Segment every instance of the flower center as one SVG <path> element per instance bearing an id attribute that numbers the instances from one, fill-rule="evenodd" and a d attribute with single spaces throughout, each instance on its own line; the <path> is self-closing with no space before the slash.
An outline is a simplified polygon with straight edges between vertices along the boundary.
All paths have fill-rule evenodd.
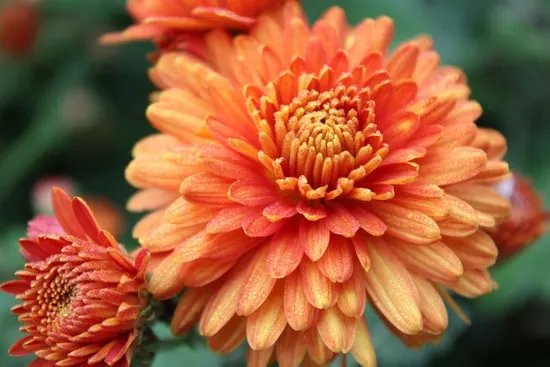
<path id="1" fill-rule="evenodd" d="M 40 314 L 45 318 L 47 325 L 55 328 L 58 322 L 58 317 L 67 317 L 70 311 L 71 300 L 75 292 L 75 288 L 71 283 L 64 275 L 64 271 L 59 267 L 53 267 L 48 273 L 37 277 L 37 281 L 42 283 L 38 291 L 37 302 L 40 308 L 39 314 Z"/>
<path id="2" fill-rule="evenodd" d="M 294 182 L 299 185 L 301 194 L 311 200 L 325 198 L 329 200 L 348 192 L 376 168 L 388 151 L 387 145 L 383 143 L 383 138 L 375 123 L 375 102 L 370 99 L 370 89 L 362 88 L 340 84 L 326 91 L 319 91 L 315 89 L 307 89 L 300 92 L 289 104 L 281 106 L 274 114 L 275 140 L 278 147 L 279 156 L 274 158 L 275 164 L 280 166 L 277 183 L 282 191 L 293 191 Z"/>

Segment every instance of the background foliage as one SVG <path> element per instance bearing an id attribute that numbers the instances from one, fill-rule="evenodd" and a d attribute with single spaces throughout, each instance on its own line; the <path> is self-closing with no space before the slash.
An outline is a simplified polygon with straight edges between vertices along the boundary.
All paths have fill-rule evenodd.
<path id="1" fill-rule="evenodd" d="M 85 193 L 107 197 L 121 208 L 132 191 L 123 178 L 124 167 L 129 161 L 131 148 L 137 139 L 152 131 L 143 114 L 152 88 L 145 72 L 149 64 L 144 55 L 153 48 L 147 44 L 134 44 L 114 48 L 97 46 L 96 38 L 107 30 L 121 29 L 131 22 L 124 14 L 124 0 L 49 0 L 39 2 L 40 32 L 32 52 L 26 58 L 12 59 L 0 56 L 0 281 L 7 280 L 22 263 L 17 252 L 17 239 L 24 234 L 26 222 L 33 214 L 31 191 L 34 183 L 44 176 L 63 175 L 73 178 Z M 431 34 L 444 63 L 458 65 L 466 71 L 475 98 L 481 103 L 485 112 L 479 123 L 502 131 L 509 141 L 508 159 L 512 168 L 532 177 L 535 185 L 545 197 L 550 197 L 550 123 L 550 46 L 550 0 L 463 0 L 304 0 L 309 18 L 315 19 L 328 7 L 337 3 L 347 10 L 351 24 L 363 18 L 387 14 L 396 22 L 396 43 L 424 32 Z M 550 365 L 550 280 L 548 269 L 550 258 L 550 238 L 546 236 L 528 250 L 492 270 L 501 290 L 472 303 L 460 300 L 472 316 L 473 326 L 468 328 L 456 317 L 452 318 L 449 332 L 440 345 L 413 351 L 405 349 L 380 325 L 370 310 L 367 316 L 382 367 L 415 366 L 546 366 Z M 155 366 L 186 364 L 192 366 L 243 366 L 244 350 L 239 350 L 226 359 L 213 355 L 200 344 L 193 347 L 183 346 L 161 352 L 155 362 Z M 23 366 L 27 360 L 8 357 L 5 351 L 18 336 L 16 318 L 7 312 L 14 300 L 2 294 L 0 298 L 0 324 L 3 331 L 0 335 L 0 367 Z M 138 217 L 126 214 L 126 230 L 121 242 L 132 244 L 129 229 Z M 167 335 L 167 330 L 160 327 L 159 333 Z"/>

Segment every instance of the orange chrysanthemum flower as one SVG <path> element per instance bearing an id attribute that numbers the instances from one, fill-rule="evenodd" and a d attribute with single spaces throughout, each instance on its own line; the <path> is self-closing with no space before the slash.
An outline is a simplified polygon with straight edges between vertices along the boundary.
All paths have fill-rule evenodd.
<path id="1" fill-rule="evenodd" d="M 262 17 L 250 34 L 236 37 L 217 29 L 206 36 L 210 67 L 185 54 L 164 54 L 150 74 L 162 90 L 146 112 L 152 124 L 162 132 L 138 142 L 126 172 L 128 181 L 142 190 L 128 202 L 130 210 L 154 210 L 133 229 L 142 246 L 154 253 L 155 264 L 150 285 L 152 292 L 159 298 L 173 297 L 186 287 L 171 324 L 175 334 L 184 331 L 196 318 L 213 351 L 229 352 L 246 338 L 251 348 L 249 365 L 265 365 L 275 356 L 281 366 L 297 366 L 302 360 L 324 365 L 338 353 L 351 352 L 362 365 L 372 365 L 375 357 L 363 314 L 367 299 L 399 337 L 411 346 L 435 339 L 447 328 L 447 314 L 443 299 L 452 303 L 445 287 L 470 298 L 490 292 L 494 285 L 487 270 L 496 260 L 497 248 L 485 230 L 508 216 L 508 202 L 491 187 L 508 174 L 507 164 L 501 160 L 507 144 L 498 133 L 478 128 L 474 122 L 482 111 L 478 103 L 468 100 L 469 91 L 463 73 L 455 67 L 442 67 L 428 37 L 417 38 L 388 53 L 394 26 L 389 18 L 368 19 L 350 29 L 341 8 L 332 8 L 310 28 L 298 2 L 291 1 L 281 10 Z"/>
<path id="2" fill-rule="evenodd" d="M 510 217 L 496 228 L 489 231 L 499 249 L 499 259 L 505 259 L 528 247 L 546 232 L 546 223 L 550 218 L 550 212 L 544 210 L 543 203 L 540 197 L 534 189 L 530 180 L 523 177 L 515 172 L 512 176 L 497 185 L 497 190 L 505 197 L 511 201 L 511 212 Z"/>
<path id="3" fill-rule="evenodd" d="M 34 353 L 38 358 L 30 365 L 43 367 L 52 366 L 129 366 L 134 345 L 140 335 L 142 323 L 147 312 L 148 298 L 144 283 L 144 274 L 149 256 L 146 250 L 141 250 L 134 261 L 107 231 L 101 230 L 87 205 L 79 198 L 70 199 L 61 189 L 52 189 L 52 198 L 57 221 L 48 217 L 41 217 L 29 224 L 29 237 L 20 241 L 27 264 L 23 270 L 16 272 L 17 279 L 0 285 L 0 290 L 16 296 L 22 303 L 11 309 L 23 324 L 21 331 L 28 334 L 11 347 L 9 354 L 19 356 Z"/>
<path id="4" fill-rule="evenodd" d="M 220 1 L 176 0 L 127 0 L 127 11 L 134 19 L 136 24 L 119 33 L 113 33 L 103 36 L 101 40 L 104 43 L 115 43 L 138 40 L 153 40 L 162 50 L 188 50 L 201 54 L 202 43 L 196 35 L 215 28 L 223 28 L 237 30 L 246 30 L 254 25 L 259 14 L 267 9 L 279 6 L 286 0 L 239 0 L 235 1 L 225 0 Z"/>

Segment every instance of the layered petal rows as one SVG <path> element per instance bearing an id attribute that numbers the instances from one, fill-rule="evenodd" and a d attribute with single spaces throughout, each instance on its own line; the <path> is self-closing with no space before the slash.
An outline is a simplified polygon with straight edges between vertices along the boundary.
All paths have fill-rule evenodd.
<path id="1" fill-rule="evenodd" d="M 230 352 L 246 339 L 251 349 L 248 364 L 262 366 L 275 357 L 281 366 L 296 366 L 303 361 L 323 365 L 339 353 L 351 352 L 361 365 L 371 365 L 376 360 L 363 312 L 368 301 L 397 336 L 413 347 L 438 338 L 447 327 L 447 313 L 443 300 L 451 302 L 447 289 L 471 298 L 490 292 L 494 286 L 487 269 L 495 262 L 498 250 L 486 231 L 507 218 L 510 204 L 493 187 L 508 176 L 508 165 L 502 161 L 507 142 L 495 131 L 478 128 L 475 123 L 482 110 L 476 102 L 468 100 L 469 88 L 460 69 L 441 65 L 428 37 L 412 39 L 389 52 L 394 27 L 390 18 L 367 19 L 354 28 L 348 26 L 342 9 L 333 8 L 310 27 L 298 2 L 290 1 L 281 9 L 260 17 L 248 35 L 233 37 L 223 30 L 214 30 L 205 36 L 207 65 L 184 53 L 165 53 L 149 73 L 160 90 L 146 114 L 159 133 L 141 140 L 133 150 L 134 159 L 126 169 L 127 180 L 141 190 L 129 201 L 129 209 L 152 211 L 134 227 L 134 235 L 153 255 L 151 289 L 157 298 L 171 298 L 184 290 L 171 325 L 174 333 L 183 333 L 198 320 L 200 333 L 208 337 L 210 348 L 221 353 Z"/>
<path id="2" fill-rule="evenodd" d="M 134 261 L 108 232 L 101 229 L 85 202 L 78 198 L 71 199 L 60 189 L 56 188 L 51 191 L 56 218 L 40 217 L 29 224 L 29 238 L 20 240 L 22 253 L 27 262 L 23 270 L 16 272 L 17 279 L 0 285 L 0 291 L 15 295 L 21 303 L 12 308 L 12 312 L 17 315 L 23 325 L 20 330 L 27 335 L 12 346 L 9 353 L 18 356 L 34 353 L 37 358 L 31 365 L 48 367 L 59 366 L 129 366 L 135 346 L 141 334 L 143 323 L 147 316 L 149 299 L 144 280 L 144 276 L 149 256 L 146 250 L 139 251 Z"/>
<path id="3" fill-rule="evenodd" d="M 100 41 L 104 43 L 117 43 L 138 40 L 153 40 L 157 46 L 164 50 L 183 50 L 192 51 L 201 55 L 203 46 L 200 34 L 215 28 L 222 28 L 234 30 L 248 30 L 256 23 L 256 19 L 262 12 L 281 5 L 285 0 L 178 0 L 127 0 L 126 7 L 128 12 L 136 23 L 121 32 L 105 34 Z"/>

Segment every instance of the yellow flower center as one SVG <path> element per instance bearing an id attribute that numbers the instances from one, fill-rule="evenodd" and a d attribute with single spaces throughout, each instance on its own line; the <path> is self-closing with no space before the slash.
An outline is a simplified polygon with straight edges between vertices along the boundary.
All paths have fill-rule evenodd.
<path id="1" fill-rule="evenodd" d="M 338 83 L 334 88 L 324 90 L 315 86 L 311 86 L 297 93 L 288 104 L 282 105 L 270 117 L 265 109 L 262 118 L 274 121 L 274 134 L 272 142 L 263 146 L 277 146 L 264 152 L 274 161 L 275 180 L 281 190 L 292 195 L 298 186 L 300 195 L 310 200 L 323 199 L 331 200 L 342 195 L 352 195 L 363 200 L 370 200 L 374 194 L 369 189 L 362 186 L 361 182 L 379 166 L 388 152 L 388 146 L 384 143 L 382 134 L 375 123 L 375 101 L 371 99 L 371 89 Z M 316 76 L 302 76 L 300 80 L 304 80 L 309 77 L 315 81 Z"/>
<path id="2" fill-rule="evenodd" d="M 38 276 L 35 282 L 41 284 L 38 288 L 37 302 L 40 308 L 38 314 L 44 317 L 48 326 L 55 328 L 58 323 L 58 317 L 67 317 L 70 312 L 71 301 L 75 293 L 75 289 L 64 275 L 64 271 L 59 267 L 53 267 L 48 273 Z"/>

